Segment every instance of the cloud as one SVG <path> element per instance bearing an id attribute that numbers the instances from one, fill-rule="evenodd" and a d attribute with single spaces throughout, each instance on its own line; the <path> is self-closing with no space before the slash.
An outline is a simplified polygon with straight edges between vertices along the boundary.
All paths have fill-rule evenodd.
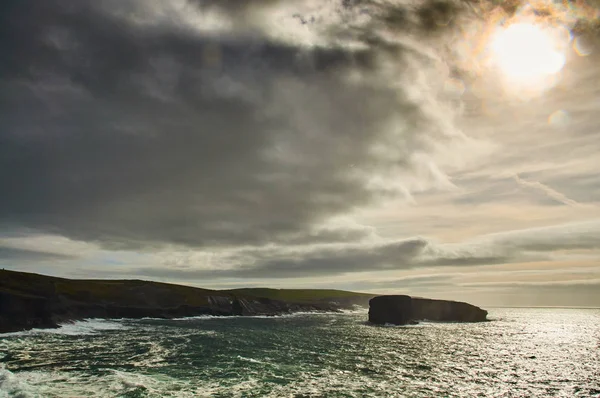
<path id="1" fill-rule="evenodd" d="M 487 282 L 467 283 L 461 284 L 461 286 L 470 287 L 508 287 L 512 288 L 525 287 L 550 288 L 557 287 L 581 287 L 600 286 L 600 279 L 574 279 L 566 280 L 544 281 L 517 281 L 495 282 Z"/>
<path id="2" fill-rule="evenodd" d="M 553 189 L 552 188 L 537 181 L 527 181 L 521 178 L 517 175 L 515 175 L 514 178 L 516 182 L 520 185 L 538 190 L 560 203 L 570 206 L 582 206 L 580 203 Z"/>
<path id="3" fill-rule="evenodd" d="M 24 251 L 48 253 L 71 258 L 79 258 L 91 255 L 95 253 L 99 252 L 99 248 L 95 245 L 84 242 L 74 241 L 60 236 L 44 235 L 38 235 L 29 233 L 21 234 L 14 234 L 0 236 L 0 247 L 12 248 Z"/>
<path id="4" fill-rule="evenodd" d="M 378 239 L 368 242 L 288 246 L 275 246 L 209 253 L 185 252 L 175 256 L 170 253 L 161 256 L 161 265 L 135 268 L 133 272 L 148 277 L 197 279 L 252 278 L 278 279 L 328 276 L 366 272 L 403 271 L 414 269 L 433 269 L 441 267 L 467 267 L 506 264 L 519 264 L 549 260 L 560 253 L 581 250 L 596 250 L 600 245 L 600 221 L 570 224 L 543 228 L 534 228 L 484 236 L 458 243 L 440 243 L 420 237 L 402 240 L 388 240 Z"/>
<path id="5" fill-rule="evenodd" d="M 237 252 L 214 257 L 211 262 L 216 265 L 202 268 L 192 267 L 176 270 L 170 267 L 164 268 L 147 267 L 135 270 L 143 275 L 164 277 L 177 275 L 195 278 L 284 278 L 323 275 L 332 275 L 349 272 L 356 272 L 366 270 L 394 269 L 403 261 L 410 262 L 414 256 L 419 254 L 427 242 L 421 239 L 411 239 L 402 241 L 348 244 L 323 244 L 314 246 L 280 247 L 274 247 L 267 249 L 257 249 L 241 250 Z M 187 259 L 194 259 L 193 255 Z"/>
<path id="6" fill-rule="evenodd" d="M 493 234 L 477 239 L 477 243 L 482 244 L 493 245 L 505 251 L 554 252 L 564 250 L 591 250 L 600 248 L 600 220 L 593 220 L 588 222 L 572 223 L 547 227 L 520 230 L 503 233 Z"/>
<path id="7" fill-rule="evenodd" d="M 70 260 L 74 257 L 63 254 L 39 251 L 22 249 L 11 247 L 0 247 L 0 261 L 39 262 L 45 261 L 66 260 Z"/>
<path id="8" fill-rule="evenodd" d="M 30 0 L 11 3 L 2 15 L 0 37 L 6 55 L 0 69 L 0 184 L 5 188 L 0 199 L 0 227 L 6 230 L 26 229 L 100 244 L 112 249 L 140 249 L 171 245 L 199 247 L 351 241 L 367 238 L 370 232 L 329 226 L 331 219 L 389 196 L 403 195 L 412 188 L 410 176 L 419 173 L 418 187 L 446 186 L 445 176 L 436 166 L 432 153 L 450 141 L 465 138 L 454 126 L 445 103 L 438 100 L 433 81 L 444 79 L 443 63 L 427 50 L 425 42 L 384 35 L 390 28 L 391 10 L 369 1 L 351 8 L 347 2 L 325 6 L 309 1 L 285 5 L 271 1 L 239 2 L 193 1 L 153 2 L 133 0 L 99 2 L 50 0 L 42 2 Z M 319 40 L 309 46 L 295 35 L 273 38 L 267 33 L 281 28 L 280 19 L 292 30 L 317 31 Z M 415 30 L 424 33 L 433 15 L 417 10 L 414 22 L 392 26 L 396 31 Z M 296 15 L 295 9 L 313 13 L 315 23 L 309 27 Z M 247 25 L 237 24 L 240 12 L 253 14 Z"/>
<path id="9" fill-rule="evenodd" d="M 278 279 L 335 275 L 364 272 L 396 271 L 422 267 L 462 266 L 504 263 L 512 260 L 509 255 L 497 257 L 485 252 L 451 249 L 420 238 L 402 240 L 380 240 L 369 243 L 322 244 L 309 246 L 283 247 L 273 247 L 266 249 L 253 249 L 217 254 L 210 256 L 195 254 L 181 255 L 174 258 L 168 254 L 163 260 L 164 267 L 143 267 L 135 269 L 134 273 L 154 277 L 167 277 L 199 279 L 234 278 L 259 278 Z"/>
<path id="10" fill-rule="evenodd" d="M 456 284 L 453 280 L 456 275 L 450 274 L 438 274 L 436 275 L 421 275 L 398 278 L 388 278 L 384 280 L 371 280 L 356 282 L 350 282 L 345 284 L 347 289 L 361 290 L 386 291 L 404 291 L 408 289 L 423 291 L 423 290 L 434 289 L 442 287 L 454 286 Z"/>

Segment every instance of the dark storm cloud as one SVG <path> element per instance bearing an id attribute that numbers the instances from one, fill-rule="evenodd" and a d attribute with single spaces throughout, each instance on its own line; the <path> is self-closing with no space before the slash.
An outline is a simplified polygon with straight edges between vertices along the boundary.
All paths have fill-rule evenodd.
<path id="1" fill-rule="evenodd" d="M 232 257 L 219 259 L 221 264 L 234 264 L 228 268 L 198 268 L 191 257 L 188 261 L 180 258 L 176 268 L 169 263 L 164 267 L 145 267 L 135 270 L 136 274 L 155 277 L 200 279 L 205 278 L 290 278 L 335 275 L 358 272 L 394 271 L 411 269 L 418 267 L 465 266 L 506 263 L 513 259 L 510 255 L 491 256 L 472 252 L 432 249 L 436 245 L 421 238 L 373 243 L 322 245 L 308 248 L 260 250 L 243 251 Z"/>
<path id="2" fill-rule="evenodd" d="M 423 249 L 427 244 L 426 240 L 418 239 L 373 245 L 363 245 L 317 249 L 307 253 L 302 251 L 277 258 L 258 260 L 257 265 L 251 268 L 241 269 L 236 271 L 246 277 L 298 277 L 310 275 L 328 275 L 369 270 L 380 270 L 400 268 L 411 262 Z"/>
<path id="3" fill-rule="evenodd" d="M 10 260 L 19 261 L 32 261 L 37 262 L 41 261 L 62 260 L 73 259 L 74 257 L 69 255 L 53 253 L 31 250 L 8 247 L 0 247 L 0 261 L 5 260 L 12 261 Z"/>
<path id="4" fill-rule="evenodd" d="M 230 259 L 237 267 L 226 269 L 199 269 L 184 263 L 178 269 L 171 267 L 145 267 L 135 271 L 145 276 L 162 277 L 217 278 L 287 278 L 320 275 L 331 275 L 357 271 L 393 269 L 402 267 L 420 253 L 427 244 L 426 240 L 418 239 L 374 244 L 350 244 L 328 245 L 321 247 L 307 248 L 260 250 L 252 250 L 242 251 Z"/>
<path id="5" fill-rule="evenodd" d="M 214 253 L 210 261 L 206 261 L 207 253 L 167 256 L 161 264 L 134 269 L 132 273 L 152 277 L 197 280 L 224 278 L 256 278 L 279 279 L 303 277 L 339 275 L 359 272 L 399 271 L 420 268 L 465 267 L 551 261 L 554 254 L 562 251 L 563 255 L 575 250 L 596 250 L 600 244 L 600 221 L 594 221 L 520 230 L 483 236 L 473 240 L 450 244 L 441 244 L 422 238 L 393 241 L 378 240 L 374 242 L 296 246 L 244 249 L 223 254 Z M 401 284 L 400 280 L 389 282 Z"/>
<path id="6" fill-rule="evenodd" d="M 118 1 L 24 0 L 3 2 L 0 20 L 0 40 L 3 60 L 0 66 L 0 199 L 0 229 L 26 228 L 79 240 L 94 241 L 113 248 L 139 248 L 170 243 L 195 246 L 353 240 L 368 235 L 368 231 L 331 230 L 325 235 L 313 234 L 316 224 L 374 200 L 380 192 L 369 185 L 369 174 L 409 167 L 411 151 L 428 149 L 425 134 L 445 136 L 444 126 L 436 125 L 420 105 L 378 75 L 380 48 L 372 46 L 358 50 L 343 46 L 299 46 L 291 42 L 269 39 L 253 30 L 212 32 L 187 20 L 197 8 L 216 6 L 216 2 L 191 1 L 188 8 L 175 8 L 180 2 Z M 225 18 L 243 10 L 236 2 L 218 2 Z M 346 77 L 353 70 L 368 78 L 351 81 Z M 247 2 L 245 8 L 256 5 L 267 7 L 275 1 Z M 291 273 L 301 265 L 292 261 L 283 265 Z M 402 47 L 388 43 L 401 61 Z M 386 147 L 387 157 L 373 150 L 377 145 Z M 404 127 L 389 128 L 392 120 L 401 120 Z M 340 266 L 333 260 L 322 269 Z M 264 267 L 266 272 L 279 266 L 274 263 Z"/>

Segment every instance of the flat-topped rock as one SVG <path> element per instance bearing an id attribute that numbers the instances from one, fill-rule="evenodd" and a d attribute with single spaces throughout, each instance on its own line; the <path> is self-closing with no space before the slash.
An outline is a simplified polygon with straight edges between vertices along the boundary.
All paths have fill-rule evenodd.
<path id="1" fill-rule="evenodd" d="M 481 322 L 487 320 L 487 311 L 473 305 L 463 302 L 422 298 L 416 298 L 405 295 L 385 295 L 372 298 L 369 302 L 369 322 L 376 324 L 387 324 L 404 325 L 414 323 L 421 320 L 437 321 L 442 322 Z"/>

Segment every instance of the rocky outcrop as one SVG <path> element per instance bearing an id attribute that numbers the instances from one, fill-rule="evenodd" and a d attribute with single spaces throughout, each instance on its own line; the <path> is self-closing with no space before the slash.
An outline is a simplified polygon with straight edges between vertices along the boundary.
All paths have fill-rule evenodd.
<path id="1" fill-rule="evenodd" d="M 402 325 L 409 324 L 413 320 L 412 307 L 412 298 L 409 296 L 403 295 L 387 296 L 378 296 L 371 299 L 369 303 L 369 322 L 377 324 L 388 324 Z"/>
<path id="2" fill-rule="evenodd" d="M 473 305 L 467 303 L 461 302 L 420 298 L 416 298 L 404 295 L 385 295 L 372 298 L 369 302 L 369 322 L 376 324 L 387 324 L 401 325 L 412 324 L 422 320 L 445 322 L 481 322 L 487 320 L 487 311 Z"/>

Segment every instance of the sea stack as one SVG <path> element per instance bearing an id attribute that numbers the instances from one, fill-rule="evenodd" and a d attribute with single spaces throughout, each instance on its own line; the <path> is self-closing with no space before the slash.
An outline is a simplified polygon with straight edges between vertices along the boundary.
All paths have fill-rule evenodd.
<path id="1" fill-rule="evenodd" d="M 422 320 L 445 322 L 482 322 L 487 320 L 487 311 L 473 305 L 463 302 L 410 297 L 406 295 L 385 295 L 372 298 L 369 302 L 369 322 L 376 324 L 388 324 L 401 325 L 412 324 Z"/>

